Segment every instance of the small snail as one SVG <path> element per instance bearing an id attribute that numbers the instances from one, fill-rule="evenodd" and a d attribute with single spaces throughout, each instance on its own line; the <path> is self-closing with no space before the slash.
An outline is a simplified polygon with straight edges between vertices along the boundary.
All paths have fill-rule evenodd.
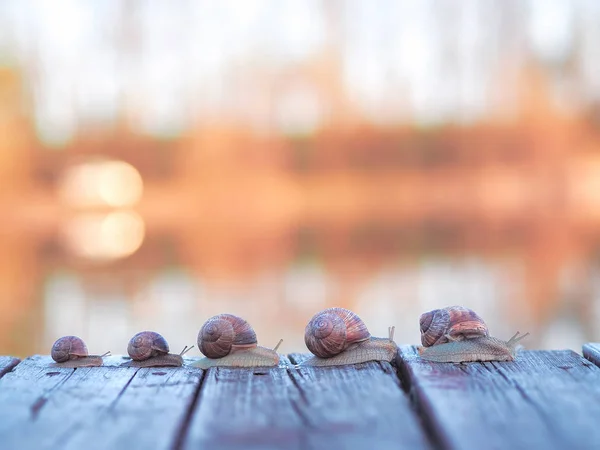
<path id="1" fill-rule="evenodd" d="M 488 336 L 488 329 L 486 324 L 476 313 L 469 309 L 459 306 L 451 306 L 441 309 L 436 309 L 425 313 L 420 316 L 420 320 L 421 342 L 424 347 L 428 347 L 453 341 L 469 339 L 477 337 Z"/>
<path id="2" fill-rule="evenodd" d="M 518 331 L 508 342 L 490 336 L 485 322 L 472 310 L 459 306 L 451 306 L 442 309 L 438 309 L 422 314 L 420 318 L 421 341 L 423 346 L 419 348 L 419 354 L 423 359 L 436 362 L 452 362 L 457 363 L 479 361 L 512 361 L 516 356 L 518 342 L 530 333 L 520 336 Z"/>
<path id="3" fill-rule="evenodd" d="M 393 340 L 394 327 L 388 328 L 388 338 L 380 338 L 372 337 L 362 320 L 353 312 L 343 308 L 336 307 L 327 309 L 315 315 L 308 324 L 305 330 L 305 342 L 307 347 L 315 356 L 303 362 L 302 365 L 319 366 L 334 366 L 360 363 L 370 361 L 393 361 L 397 352 L 397 346 Z"/>
<path id="4" fill-rule="evenodd" d="M 183 365 L 183 355 L 193 347 L 188 347 L 186 345 L 180 354 L 173 354 L 169 353 L 169 346 L 166 340 L 158 333 L 151 331 L 144 331 L 138 333 L 132 337 L 128 344 L 127 351 L 132 360 L 124 364 L 124 366 L 139 367 L 163 367 L 168 366 L 175 367 L 179 367 Z"/>
<path id="5" fill-rule="evenodd" d="M 528 333 L 521 335 L 518 331 L 509 341 L 505 341 L 489 336 L 479 337 L 457 341 L 450 342 L 429 347 L 419 347 L 419 353 L 422 358 L 429 361 L 440 362 L 451 362 L 456 363 L 480 361 L 514 361 L 517 351 L 517 343 L 530 334 Z"/>
<path id="6" fill-rule="evenodd" d="M 58 366 L 71 368 L 101 366 L 103 362 L 102 358 L 110 354 L 110 352 L 100 355 L 89 355 L 87 347 L 83 340 L 76 336 L 65 336 L 58 339 L 53 345 L 51 351 L 51 356 Z"/>
<path id="7" fill-rule="evenodd" d="M 220 314 L 207 320 L 199 331 L 197 341 L 198 347 L 205 357 L 192 365 L 204 369 L 217 366 L 230 367 L 270 367 L 279 365 L 279 357 L 276 351 L 282 341 L 272 350 L 257 345 L 256 334 L 248 322 L 236 316 L 229 314 Z"/>

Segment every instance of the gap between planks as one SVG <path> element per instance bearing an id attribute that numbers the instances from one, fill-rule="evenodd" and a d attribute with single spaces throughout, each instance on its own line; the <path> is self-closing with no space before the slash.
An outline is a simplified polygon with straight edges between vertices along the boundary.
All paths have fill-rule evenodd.
<path id="1" fill-rule="evenodd" d="M 213 368 L 208 370 L 185 436 L 180 444 L 182 449 L 207 448 L 232 449 L 245 448 L 275 449 L 362 448 L 394 449 L 401 448 L 429 449 L 431 446 L 418 423 L 418 419 L 401 387 L 394 369 L 387 363 L 374 362 L 334 368 L 319 368 L 296 366 L 292 363 L 306 359 L 308 355 L 293 354 L 283 358 L 279 368 L 259 368 L 252 370 Z"/>
<path id="2" fill-rule="evenodd" d="M 49 357 L 36 356 L 25 360 L 18 365 L 15 371 L 0 379 L 0 446 L 4 449 L 37 448 L 75 448 L 139 448 L 171 449 L 176 441 L 184 417 L 188 416 L 191 405 L 189 401 L 197 392 L 198 376 L 202 371 L 195 369 L 151 368 L 147 369 L 127 368 L 115 368 L 124 360 L 118 357 L 106 358 L 107 365 L 102 367 L 72 369 L 53 366 Z"/>
<path id="3" fill-rule="evenodd" d="M 461 364 L 428 362 L 419 358 L 414 347 L 405 346 L 400 349 L 399 371 L 401 378 L 408 381 L 411 397 L 422 417 L 425 428 L 440 448 L 463 449 L 487 448 L 508 449 L 561 449 L 566 448 L 589 449 L 600 448 L 600 432 L 595 421 L 600 414 L 600 369 L 572 351 L 522 351 L 514 362 L 494 362 Z"/>
<path id="4" fill-rule="evenodd" d="M 429 448 L 393 370 L 377 362 L 331 370 L 295 367 L 287 357 L 282 357 L 282 364 L 279 368 L 246 370 L 213 368 L 205 372 L 199 369 L 183 368 L 155 368 L 151 369 L 115 368 L 124 360 L 116 356 L 107 358 L 105 367 L 73 369 L 53 366 L 49 357 L 33 356 L 22 363 L 0 383 L 0 425 L 0 443 L 3 449 L 24 448 L 135 448 L 139 447 L 165 449 L 195 448 L 198 443 L 210 443 L 217 448 L 279 448 L 282 442 L 291 443 L 291 448 L 321 448 L 324 443 L 352 448 L 373 444 L 380 448 L 396 448 L 405 440 L 413 448 Z M 230 412 L 228 403 L 233 397 L 228 397 L 227 385 L 240 388 L 240 399 L 247 399 L 246 410 Z M 214 416 L 222 405 L 224 421 L 236 419 L 241 426 L 213 431 Z M 400 423 L 414 423 L 414 429 L 402 434 L 395 423 L 400 417 Z M 373 395 L 378 394 L 379 404 L 368 404 Z M 192 371 L 194 375 L 191 382 L 185 378 Z M 171 383 L 168 376 L 181 378 Z M 158 382 L 156 376 L 167 376 Z M 246 383 L 240 381 L 240 377 L 247 377 Z"/>
<path id="5" fill-rule="evenodd" d="M 309 355 L 293 354 L 283 358 L 280 368 L 251 370 L 213 368 L 205 372 L 196 369 L 192 384 L 183 389 L 186 401 L 178 402 L 178 420 L 170 419 L 167 427 L 151 426 L 145 430 L 147 448 L 190 449 L 209 444 L 219 448 L 279 448 L 283 442 L 290 448 L 319 448 L 326 445 L 351 448 L 374 444 L 379 448 L 397 448 L 406 439 L 416 448 L 468 449 L 483 445 L 492 448 L 594 448 L 600 445 L 600 432 L 587 419 L 600 416 L 600 387 L 600 369 L 572 352 L 523 352 L 515 363 L 471 363 L 463 365 L 426 362 L 417 357 L 413 346 L 401 347 L 395 370 L 388 363 L 368 363 L 340 369 L 295 367 Z M 172 406 L 169 397 L 190 380 L 182 379 L 173 383 L 154 384 L 151 374 L 164 369 L 134 369 L 112 389 L 107 407 L 97 399 L 83 405 L 84 413 L 102 419 L 92 427 L 86 425 L 80 430 L 81 420 L 67 418 L 67 424 L 54 420 L 52 415 L 68 412 L 76 402 L 68 399 L 65 406 L 56 399 L 59 393 L 85 393 L 82 386 L 78 390 L 75 381 L 85 381 L 97 368 L 56 370 L 56 376 L 42 378 L 41 395 L 29 397 L 26 419 L 38 424 L 20 437 L 35 444 L 35 431 L 56 427 L 56 433 L 50 441 L 58 448 L 59 441 L 74 449 L 85 442 L 88 448 L 100 448 L 104 438 L 109 438 L 113 448 L 130 448 L 135 441 L 128 429 L 113 430 L 123 420 L 128 427 L 141 426 L 135 416 L 135 408 L 147 408 L 146 396 L 158 394 L 163 400 L 149 404 L 158 412 L 161 401 Z M 212 413 L 225 413 L 226 419 L 242 425 L 232 430 L 214 428 Z M 407 419 L 418 432 L 412 437 L 393 429 L 390 415 L 398 428 Z M 588 358 L 596 350 L 600 353 L 600 344 L 589 344 L 583 349 Z M 242 402 L 240 411 L 225 409 L 232 398 Z M 373 408 L 368 404 L 376 393 L 381 406 Z M 165 369 L 165 373 L 186 373 L 184 369 Z M 388 387 L 385 392 L 376 390 L 383 381 Z M 578 430 L 574 428 L 575 419 L 581 422 Z M 7 374 L 13 381 L 17 371 Z M 357 405 L 364 409 L 352 412 Z M 5 376 L 0 385 L 7 385 Z M 399 411 L 409 419 L 399 417 Z"/>
<path id="6" fill-rule="evenodd" d="M 20 363 L 20 359 L 14 357 L 6 356 L 0 356 L 0 378 L 1 378 L 6 374 L 10 372 Z"/>

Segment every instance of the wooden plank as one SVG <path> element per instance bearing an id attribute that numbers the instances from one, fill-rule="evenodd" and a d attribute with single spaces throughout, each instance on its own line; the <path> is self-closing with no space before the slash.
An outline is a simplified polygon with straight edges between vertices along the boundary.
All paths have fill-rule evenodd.
<path id="1" fill-rule="evenodd" d="M 600 343 L 589 343 L 584 345 L 583 346 L 582 351 L 584 357 L 593 363 L 600 368 Z"/>
<path id="2" fill-rule="evenodd" d="M 324 448 L 423 449 L 431 446 L 409 401 L 408 397 L 402 389 L 394 367 L 389 362 L 368 362 L 360 364 L 343 366 L 318 368 L 298 366 L 289 373 L 298 391 L 296 395 L 297 407 L 307 426 L 311 431 L 307 438 L 310 448 Z M 290 359 L 297 363 L 312 356 L 307 354 L 292 354 Z"/>
<path id="3" fill-rule="evenodd" d="M 400 348 L 400 371 L 417 405 L 425 426 L 439 447 L 457 449 L 593 449 L 600 448 L 600 428 L 597 421 L 600 416 L 600 369 L 572 351 L 522 351 L 514 362 L 493 362 L 460 364 L 428 362 L 420 359 L 414 346 Z"/>
<path id="4" fill-rule="evenodd" d="M 196 393 L 201 373 L 198 369 L 162 368 L 142 369 L 118 367 L 124 360 L 120 357 L 105 358 L 105 366 L 73 369 L 53 367 L 49 357 L 36 356 L 25 360 L 0 380 L 0 448 L 5 449 L 35 448 L 40 449 L 91 449 L 148 448 L 159 449 L 174 448 L 182 422 Z"/>
<path id="5" fill-rule="evenodd" d="M 89 420 L 93 424 L 99 412 L 109 407 L 116 399 L 135 373 L 135 369 L 121 369 L 113 367 L 70 368 L 54 367 L 49 356 L 34 356 L 23 361 L 11 372 L 0 379 L 0 425 L 1 447 L 5 449 L 36 448 L 63 448 L 70 436 Z"/>
<path id="6" fill-rule="evenodd" d="M 183 445 L 185 449 L 207 448 L 214 449 L 297 449 L 302 448 L 306 432 L 301 418 L 294 409 L 294 403 L 290 395 L 294 388 L 286 368 L 263 368 L 254 370 L 223 368 L 216 367 L 206 371 L 198 402 L 192 415 Z"/>
<path id="7" fill-rule="evenodd" d="M 1 378 L 7 373 L 11 371 L 20 361 L 20 359 L 8 356 L 0 356 L 0 378 Z"/>
<path id="8" fill-rule="evenodd" d="M 70 437 L 67 444 L 60 447 L 62 449 L 88 449 L 92 448 L 111 449 L 170 449 L 179 447 L 180 434 L 184 431 L 189 412 L 196 399 L 203 376 L 203 371 L 194 367 L 168 368 L 152 368 L 130 369 L 136 371 L 135 375 L 115 400 L 92 421 L 86 419 L 85 424 Z"/>
<path id="9" fill-rule="evenodd" d="M 239 449 L 254 448 L 266 449 L 335 448 L 394 448 L 430 448 L 390 364 L 369 363 L 340 368 L 308 368 L 283 365 L 277 368 L 248 370 L 212 368 L 207 371 L 196 408 L 192 416 L 183 448 Z M 300 356 L 290 355 L 295 362 Z"/>

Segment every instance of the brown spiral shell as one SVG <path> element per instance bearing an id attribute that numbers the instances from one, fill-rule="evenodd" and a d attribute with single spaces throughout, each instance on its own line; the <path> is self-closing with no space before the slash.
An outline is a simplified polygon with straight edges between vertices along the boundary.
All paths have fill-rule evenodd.
<path id="1" fill-rule="evenodd" d="M 448 336 L 453 340 L 462 340 L 489 335 L 487 326 L 483 320 L 474 312 L 470 309 L 459 306 L 451 306 L 441 309 L 436 309 L 425 313 L 420 316 L 420 320 L 421 342 L 424 347 L 429 347 L 435 345 L 449 342 Z"/>
<path id="2" fill-rule="evenodd" d="M 82 339 L 76 336 L 65 336 L 58 339 L 53 345 L 51 351 L 51 356 L 54 361 L 61 363 L 70 360 L 88 356 L 88 350 L 86 345 Z"/>
<path id="3" fill-rule="evenodd" d="M 138 333 L 132 337 L 128 344 L 127 350 L 130 357 L 136 361 L 142 361 L 163 354 L 169 354 L 169 347 L 167 341 L 158 333 L 151 331 L 144 331 Z"/>
<path id="4" fill-rule="evenodd" d="M 208 319 L 203 325 L 198 334 L 197 343 L 200 350 L 203 354 L 209 358 L 221 358 L 229 354 L 232 349 L 249 348 L 257 346 L 257 338 L 254 331 L 248 322 L 241 318 L 231 314 L 221 314 Z"/>
<path id="5" fill-rule="evenodd" d="M 364 341 L 370 338 L 370 333 L 362 320 L 353 312 L 343 308 L 336 307 L 327 309 L 315 315 L 310 321 L 306 327 L 305 332 L 305 344 L 310 351 L 317 356 L 323 358 L 328 358 L 336 355 L 347 349 L 351 344 Z"/>

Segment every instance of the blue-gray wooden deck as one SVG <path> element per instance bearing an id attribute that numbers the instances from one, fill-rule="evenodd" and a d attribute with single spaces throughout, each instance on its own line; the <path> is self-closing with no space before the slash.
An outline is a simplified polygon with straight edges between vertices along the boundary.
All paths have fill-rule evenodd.
<path id="1" fill-rule="evenodd" d="M 374 362 L 338 368 L 309 368 L 296 365 L 308 355 L 294 354 L 284 356 L 279 368 L 231 369 L 215 368 L 205 371 L 191 367 L 141 369 L 120 367 L 123 357 L 110 356 L 103 367 L 71 369 L 52 367 L 49 356 L 33 356 L 22 361 L 8 357 L 0 357 L 0 449 L 305 449 L 331 448 L 353 449 L 599 449 L 600 442 L 600 344 L 587 344 L 583 349 L 584 357 L 572 351 L 522 351 L 515 362 L 454 364 L 429 363 L 420 359 L 412 346 L 401 347 L 395 364 Z"/>

